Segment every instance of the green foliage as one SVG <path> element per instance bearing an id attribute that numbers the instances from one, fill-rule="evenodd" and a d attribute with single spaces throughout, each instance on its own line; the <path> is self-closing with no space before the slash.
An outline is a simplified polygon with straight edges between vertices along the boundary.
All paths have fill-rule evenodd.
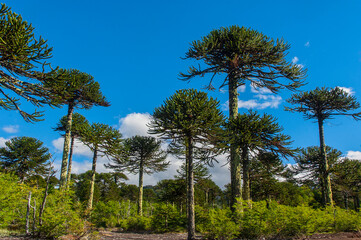
<path id="1" fill-rule="evenodd" d="M 5 147 L 0 148 L 0 166 L 6 170 L 4 171 L 12 172 L 16 174 L 23 181 L 27 179 L 32 176 L 37 175 L 43 176 L 47 173 L 49 165 L 47 162 L 51 158 L 51 154 L 48 152 L 48 148 L 44 147 L 41 141 L 31 137 L 15 137 L 4 143 Z"/>
<path id="2" fill-rule="evenodd" d="M 70 234 L 75 235 L 80 235 L 85 231 L 86 222 L 81 216 L 82 209 L 80 203 L 74 202 L 72 199 L 72 192 L 58 190 L 48 196 L 46 205 L 43 217 L 43 225 L 38 227 L 38 232 L 42 235 L 49 237 L 58 237 L 64 235 Z"/>
<path id="3" fill-rule="evenodd" d="M 75 138 L 79 138 L 81 136 L 83 129 L 87 127 L 89 124 L 88 120 L 82 115 L 78 113 L 74 113 L 72 116 L 72 122 L 71 133 L 71 137 Z M 67 115 L 63 116 L 57 124 L 54 130 L 60 132 L 64 137 L 65 133 L 67 125 Z"/>
<path id="4" fill-rule="evenodd" d="M 208 218 L 207 224 L 205 228 L 202 232 L 204 232 L 207 239 L 218 239 L 220 240 L 233 239 L 238 235 L 239 231 L 239 227 L 231 218 L 231 211 L 228 209 L 219 209 L 213 208 L 215 209 L 210 209 L 209 213 Z"/>
<path id="5" fill-rule="evenodd" d="M 156 205 L 154 212 L 152 216 L 152 229 L 157 232 L 171 232 L 184 231 L 186 228 L 186 217 L 185 215 L 181 215 L 180 213 L 174 205 L 166 203 L 160 203 Z"/>
<path id="6" fill-rule="evenodd" d="M 291 207 L 291 206 L 280 205 L 274 202 L 272 203 L 268 209 L 265 201 L 258 202 L 252 202 L 252 208 L 249 208 L 249 202 L 240 202 L 237 206 L 237 223 L 240 227 L 239 235 L 241 238 L 252 239 L 258 239 L 262 237 L 266 238 L 283 239 L 301 235 L 325 232 L 358 231 L 361 227 L 361 221 L 358 219 L 360 215 L 352 211 L 348 211 L 338 208 L 328 207 L 325 209 L 314 209 L 310 207 L 304 206 Z"/>
<path id="7" fill-rule="evenodd" d="M 7 174 L 0 172 L 0 228 L 4 228 L 11 227 L 16 229 L 24 225 L 23 219 L 25 215 L 26 206 L 27 202 L 26 201 L 26 197 L 28 193 L 28 189 L 26 185 L 18 183 L 19 179 L 12 174 Z"/>
<path id="8" fill-rule="evenodd" d="M 191 66 L 187 73 L 180 73 L 181 79 L 188 80 L 196 76 L 202 77 L 206 74 L 213 74 L 212 79 L 207 87 L 213 90 L 212 81 L 215 75 L 222 73 L 227 74 L 221 87 L 227 85 L 229 80 L 236 79 L 237 82 L 236 87 L 244 85 L 246 80 L 250 81 L 255 87 L 265 87 L 269 89 L 273 92 L 277 92 L 281 88 L 285 87 L 293 90 L 303 85 L 302 79 L 306 77 L 306 71 L 296 64 L 288 63 L 285 59 L 287 51 L 291 46 L 282 39 L 274 40 L 261 33 L 251 29 L 235 25 L 228 27 L 222 27 L 211 32 L 200 40 L 193 41 L 189 50 L 186 54 L 185 59 L 193 59 L 202 61 L 208 66 L 203 69 L 197 67 Z M 281 82 L 282 77 L 292 81 L 288 84 Z"/>
<path id="9" fill-rule="evenodd" d="M 296 107 L 288 107 L 284 108 L 288 111 L 304 113 L 303 114 L 306 119 L 317 119 L 321 121 L 328 119 L 332 119 L 336 115 L 343 115 L 352 116 L 356 120 L 361 120 L 361 112 L 357 113 L 348 113 L 348 111 L 352 111 L 358 109 L 360 106 L 356 99 L 356 97 L 349 94 L 340 88 L 327 88 L 323 87 L 321 88 L 316 88 L 315 90 L 294 94 L 287 100 L 290 104 L 297 105 Z"/>
<path id="10" fill-rule="evenodd" d="M 40 112 L 29 113 L 20 109 L 20 97 L 38 107 L 44 104 L 50 104 L 52 99 L 51 95 L 46 87 L 42 84 L 45 77 L 52 76 L 54 71 L 50 72 L 41 72 L 35 69 L 41 67 L 44 69 L 47 64 L 45 60 L 51 57 L 52 49 L 48 47 L 45 40 L 40 37 L 36 39 L 34 34 L 35 30 L 32 25 L 23 20 L 21 16 L 11 11 L 5 4 L 1 4 L 0 15 L 0 70 L 0 91 L 2 96 L 0 98 L 0 109 L 11 110 L 17 110 L 27 122 L 40 121 L 43 114 Z"/>

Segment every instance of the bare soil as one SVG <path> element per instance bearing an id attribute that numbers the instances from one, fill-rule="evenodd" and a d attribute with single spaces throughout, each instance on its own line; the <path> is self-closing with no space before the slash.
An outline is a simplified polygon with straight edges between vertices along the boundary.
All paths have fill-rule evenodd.
<path id="1" fill-rule="evenodd" d="M 183 240 L 187 239 L 187 233 L 168 233 L 162 234 L 140 233 L 126 233 L 113 230 L 103 230 L 105 231 L 100 231 L 99 236 L 97 236 L 101 239 L 108 240 L 120 239 L 118 240 L 132 240 L 136 239 L 141 240 Z M 341 232 L 343 233 L 325 234 L 315 234 L 311 236 L 307 236 L 294 238 L 294 240 L 351 240 L 349 239 L 356 240 L 361 240 L 361 232 Z M 25 236 L 9 236 L 7 237 L 0 237 L 0 240 L 33 240 L 33 238 L 29 238 Z M 76 239 L 69 236 L 61 239 Z M 202 239 L 201 235 L 197 235 L 197 239 Z"/>

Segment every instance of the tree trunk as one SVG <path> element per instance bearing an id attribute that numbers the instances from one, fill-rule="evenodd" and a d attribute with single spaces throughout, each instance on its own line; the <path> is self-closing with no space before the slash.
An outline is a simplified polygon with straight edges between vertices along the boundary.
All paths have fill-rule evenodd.
<path id="1" fill-rule="evenodd" d="M 25 231 L 28 236 L 29 233 L 29 219 L 31 204 L 31 196 L 32 194 L 30 190 L 28 197 L 27 209 L 26 216 L 26 220 Z"/>
<path id="2" fill-rule="evenodd" d="M 344 192 L 344 206 L 347 211 L 348 209 L 348 193 L 346 192 Z"/>
<path id="3" fill-rule="evenodd" d="M 242 196 L 241 189 L 241 171 L 240 156 L 239 149 L 233 144 L 231 144 L 230 155 L 230 163 L 231 185 L 231 196 L 230 203 L 232 212 L 235 210 L 234 205 L 237 201 L 236 198 L 240 198 Z M 237 84 L 237 80 L 229 74 L 229 85 L 228 83 L 229 90 L 229 119 L 235 119 L 238 115 L 238 99 Z"/>
<path id="4" fill-rule="evenodd" d="M 69 189 L 71 179 L 72 163 L 72 159 L 74 144 L 74 140 L 75 140 L 74 136 L 71 136 L 70 150 L 69 155 L 68 165 L 67 176 L 67 188 Z"/>
<path id="5" fill-rule="evenodd" d="M 242 157 L 243 175 L 243 200 L 248 201 L 250 201 L 251 200 L 250 195 L 250 163 L 248 154 L 248 150 L 247 148 L 243 148 L 242 151 Z"/>
<path id="6" fill-rule="evenodd" d="M 68 106 L 67 120 L 65 138 L 64 136 L 64 141 L 63 152 L 61 169 L 60 178 L 60 187 L 62 188 L 66 185 L 67 175 L 67 166 L 69 150 L 69 146 L 71 135 L 72 117 L 74 109 L 74 104 L 72 103 L 71 102 Z"/>
<path id="7" fill-rule="evenodd" d="M 324 182 L 325 192 L 325 203 L 329 205 L 333 206 L 332 194 L 331 183 L 329 172 L 328 160 L 327 159 L 326 148 L 324 140 L 324 134 L 323 121 L 322 119 L 318 119 L 319 131 L 320 144 L 320 148 L 321 152 L 323 169 L 322 170 L 322 174 Z"/>
<path id="8" fill-rule="evenodd" d="M 53 176 L 54 172 L 53 173 L 51 169 L 47 177 L 46 186 L 43 199 L 42 203 L 39 210 L 39 226 L 42 226 L 42 217 L 45 207 L 46 201 L 47 199 L 49 186 L 50 182 L 50 178 Z"/>
<path id="9" fill-rule="evenodd" d="M 139 171 L 139 189 L 138 206 L 138 213 L 141 217 L 142 215 L 142 211 L 143 195 L 143 181 L 144 161 L 145 160 L 141 159 Z"/>
<path id="10" fill-rule="evenodd" d="M 87 206 L 87 210 L 89 213 L 92 209 L 93 203 L 94 192 L 95 178 L 96 170 L 97 152 L 97 146 L 95 146 L 93 158 L 92 168 L 92 172 L 91 181 L 90 192 Z"/>
<path id="11" fill-rule="evenodd" d="M 356 195 L 352 198 L 354 198 L 354 208 L 356 212 L 359 212 L 360 208 L 360 202 L 359 197 L 360 196 Z"/>
<path id="12" fill-rule="evenodd" d="M 194 181 L 193 170 L 193 145 L 192 138 L 188 136 L 187 139 L 188 143 L 186 148 L 186 158 L 188 161 L 188 178 L 187 182 L 188 186 L 187 198 L 188 200 L 187 204 L 188 214 L 188 227 L 187 225 L 188 231 L 188 240 L 192 240 L 195 239 L 195 219 L 194 198 L 194 184 L 193 179 Z"/>

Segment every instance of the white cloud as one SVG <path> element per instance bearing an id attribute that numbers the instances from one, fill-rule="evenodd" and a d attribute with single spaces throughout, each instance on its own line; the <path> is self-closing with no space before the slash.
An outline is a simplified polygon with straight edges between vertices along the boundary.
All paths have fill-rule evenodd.
<path id="1" fill-rule="evenodd" d="M 304 68 L 304 65 L 302 64 L 298 64 L 299 60 L 300 59 L 296 56 L 292 59 L 292 63 L 296 65 L 301 68 Z"/>
<path id="2" fill-rule="evenodd" d="M 242 85 L 238 87 L 237 90 L 238 92 L 242 93 L 246 91 L 246 85 Z"/>
<path id="3" fill-rule="evenodd" d="M 303 45 L 306 47 L 310 47 L 310 42 L 308 41 Z"/>
<path id="4" fill-rule="evenodd" d="M 2 129 L 7 133 L 17 133 L 19 130 L 19 125 L 7 125 L 9 126 L 4 126 Z"/>
<path id="5" fill-rule="evenodd" d="M 348 151 L 346 155 L 346 158 L 352 159 L 356 159 L 361 160 L 361 152 L 359 151 Z"/>
<path id="6" fill-rule="evenodd" d="M 255 93 L 264 94 L 270 94 L 273 92 L 267 88 L 263 87 L 262 88 L 258 88 L 252 85 L 251 86 L 251 92 Z"/>
<path id="7" fill-rule="evenodd" d="M 150 122 L 152 118 L 150 114 L 148 113 L 133 113 L 129 114 L 125 117 L 120 119 L 119 122 L 119 126 L 120 124 L 119 130 L 122 134 L 124 138 L 128 138 L 136 135 L 145 136 L 149 136 L 147 124 L 150 123 Z"/>
<path id="8" fill-rule="evenodd" d="M 2 137 L 0 137 L 0 147 L 5 147 L 5 142 L 6 142 L 10 139 L 6 139 Z"/>
<path id="9" fill-rule="evenodd" d="M 282 103 L 282 98 L 281 96 L 271 95 L 267 95 L 259 94 L 254 97 L 259 98 L 257 99 L 253 99 L 245 101 L 241 100 L 238 101 L 238 104 L 239 108 L 254 109 L 276 108 Z"/>
<path id="10" fill-rule="evenodd" d="M 79 140 L 75 139 L 74 144 L 73 154 L 76 155 L 80 155 L 88 157 L 92 157 L 93 155 L 92 151 L 85 145 L 81 142 Z M 55 148 L 61 152 L 63 151 L 64 142 L 64 138 L 60 138 L 53 140 L 52 143 Z"/>
<path id="11" fill-rule="evenodd" d="M 350 95 L 354 95 L 355 93 L 353 90 L 353 88 L 341 87 L 339 86 L 337 87 L 344 91 Z"/>

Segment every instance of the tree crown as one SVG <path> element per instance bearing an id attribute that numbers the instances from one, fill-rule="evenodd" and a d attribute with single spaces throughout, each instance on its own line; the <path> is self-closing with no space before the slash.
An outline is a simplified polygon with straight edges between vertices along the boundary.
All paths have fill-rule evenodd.
<path id="1" fill-rule="evenodd" d="M 227 126 L 229 133 L 229 140 L 241 149 L 245 148 L 249 150 L 258 152 L 265 151 L 269 151 L 275 154 L 279 154 L 285 157 L 288 156 L 292 156 L 295 150 L 288 147 L 292 142 L 289 136 L 282 134 L 283 128 L 276 122 L 276 118 L 270 115 L 266 114 L 260 115 L 255 111 L 249 111 L 248 113 L 238 114 L 237 118 L 230 120 Z"/>
<path id="2" fill-rule="evenodd" d="M 339 87 L 333 88 L 324 88 L 326 87 L 319 88 L 317 87 L 316 89 L 292 95 L 290 99 L 287 100 L 288 103 L 298 106 L 294 107 L 285 107 L 286 112 L 287 111 L 304 113 L 303 114 L 306 119 L 317 119 L 323 121 L 327 119 L 331 119 L 337 115 L 343 115 L 352 116 L 356 120 L 361 120 L 361 112 L 355 113 L 347 113 L 350 111 L 357 110 L 361 105 L 356 101 L 356 97 L 349 94 L 340 88 Z"/>
<path id="3" fill-rule="evenodd" d="M 261 33 L 251 29 L 235 25 L 230 27 L 223 27 L 219 29 L 211 31 L 207 36 L 203 36 L 201 40 L 193 41 L 189 50 L 185 55 L 185 59 L 190 59 L 201 60 L 208 66 L 203 69 L 192 66 L 189 68 L 187 73 L 180 73 L 180 78 L 187 81 L 196 76 L 203 76 L 208 73 L 214 74 L 207 88 L 213 90 L 212 81 L 217 74 L 225 73 L 227 75 L 222 84 L 221 87 L 228 85 L 228 80 L 231 77 L 237 80 L 237 86 L 244 85 L 246 80 L 250 81 L 255 87 L 265 87 L 275 92 L 284 87 L 288 89 L 294 90 L 303 85 L 303 80 L 306 75 L 306 70 L 300 66 L 286 61 L 287 50 L 291 47 L 282 39 L 274 40 Z M 291 80 L 291 83 L 285 83 L 281 82 L 282 77 Z"/>

